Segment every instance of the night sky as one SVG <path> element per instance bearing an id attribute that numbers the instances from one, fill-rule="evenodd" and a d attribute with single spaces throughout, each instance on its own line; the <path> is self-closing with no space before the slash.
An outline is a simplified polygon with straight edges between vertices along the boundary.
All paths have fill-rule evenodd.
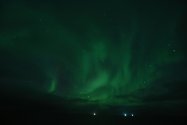
<path id="1" fill-rule="evenodd" d="M 99 112 L 105 110 L 115 113 L 127 111 L 131 112 L 142 111 L 148 109 L 159 110 L 159 112 L 168 112 L 183 111 L 187 102 L 187 41 L 187 10 L 186 5 L 183 1 L 165 0 L 160 1 L 130 0 L 119 1 L 119 0 L 110 1 L 64 0 L 43 0 L 21 1 L 7 0 L 5 1 L 0 1 L 0 86 L 4 97 L 11 98 L 15 96 L 20 98 L 38 100 L 50 100 L 46 102 L 54 103 L 59 106 L 62 103 L 73 112 L 80 109 L 80 112 Z"/>

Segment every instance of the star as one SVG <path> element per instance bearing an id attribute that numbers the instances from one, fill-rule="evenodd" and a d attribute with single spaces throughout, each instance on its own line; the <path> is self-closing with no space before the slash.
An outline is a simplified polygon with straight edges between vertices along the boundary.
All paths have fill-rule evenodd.
<path id="1" fill-rule="evenodd" d="M 174 49 L 171 51 L 174 53 L 177 51 Z"/>
<path id="2" fill-rule="evenodd" d="M 41 24 L 43 22 L 43 18 L 40 18 L 39 21 Z"/>
<path id="3" fill-rule="evenodd" d="M 169 47 L 172 45 L 169 43 L 168 46 Z"/>

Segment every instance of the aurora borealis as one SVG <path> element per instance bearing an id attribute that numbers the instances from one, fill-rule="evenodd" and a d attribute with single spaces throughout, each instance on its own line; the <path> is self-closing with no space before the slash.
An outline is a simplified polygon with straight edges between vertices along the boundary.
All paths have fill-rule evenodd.
<path id="1" fill-rule="evenodd" d="M 39 1 L 35 0 L 31 1 L 10 1 L 0 1 L 0 76 L 0 85 L 5 88 L 5 91 L 11 89 L 12 91 L 28 89 L 34 93 L 35 91 L 61 98 L 73 103 L 73 107 L 88 107 L 91 105 L 95 105 L 100 108 L 110 108 L 110 106 L 122 107 L 131 106 L 152 106 L 156 105 L 161 106 L 178 106 L 187 104 L 185 88 L 187 88 L 186 46 L 187 38 L 186 29 L 187 15 L 186 5 L 179 1 L 144 1 L 126 0 L 122 2 L 118 1 L 76 1 L 72 0 L 68 1 L 53 0 Z"/>

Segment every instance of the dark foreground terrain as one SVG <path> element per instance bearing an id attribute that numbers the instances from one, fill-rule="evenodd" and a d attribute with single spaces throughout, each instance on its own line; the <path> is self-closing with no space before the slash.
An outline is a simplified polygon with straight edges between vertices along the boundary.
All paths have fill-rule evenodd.
<path id="1" fill-rule="evenodd" d="M 137 112 L 133 117 L 131 116 L 124 117 L 122 114 L 117 114 L 101 113 L 94 116 L 93 114 L 84 112 L 84 111 L 80 112 L 76 112 L 70 109 L 72 107 L 67 104 L 67 100 L 63 100 L 44 94 L 40 93 L 30 94 L 33 92 L 26 91 L 22 92 L 18 92 L 9 91 L 5 89 L 7 91 L 1 90 L 1 95 L 0 112 L 1 116 L 0 118 L 0 122 L 7 124 L 17 124 L 17 123 L 26 125 L 29 124 L 49 124 L 53 125 L 60 124 L 67 124 L 67 125 L 71 124 L 75 125 L 78 124 L 83 125 L 81 124 L 92 125 L 116 125 L 121 124 L 142 125 L 149 124 L 147 125 L 174 124 L 184 124 L 186 119 L 185 110 L 176 111 L 175 114 L 167 115 L 169 114 L 159 114 L 155 109 L 151 109 L 143 111 Z"/>

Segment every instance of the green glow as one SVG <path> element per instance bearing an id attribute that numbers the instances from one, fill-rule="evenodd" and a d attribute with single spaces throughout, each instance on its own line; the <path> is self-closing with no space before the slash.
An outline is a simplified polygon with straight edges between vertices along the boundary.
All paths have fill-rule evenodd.
<path id="1" fill-rule="evenodd" d="M 56 90 L 57 85 L 57 81 L 55 80 L 54 79 L 51 83 L 51 86 L 50 84 L 48 92 L 50 93 L 54 93 Z"/>
<path id="2" fill-rule="evenodd" d="M 149 14 L 149 11 L 143 12 L 139 11 L 138 7 L 130 7 L 127 3 L 120 7 L 110 7 L 106 9 L 94 7 L 87 11 L 83 9 L 72 8 L 66 7 L 59 12 L 53 5 L 44 8 L 44 11 L 38 10 L 26 5 L 7 4 L 2 12 L 2 22 L 7 25 L 1 29 L 0 36 L 0 48 L 8 53 L 12 59 L 12 63 L 21 60 L 17 62 L 18 68 L 10 68 L 6 65 L 6 70 L 16 72 L 21 68 L 19 77 L 26 74 L 26 78 L 35 83 L 33 86 L 38 86 L 47 93 L 70 99 L 86 100 L 82 102 L 76 102 L 78 105 L 97 104 L 101 106 L 109 104 L 114 105 L 139 105 L 143 104 L 147 93 L 152 93 L 149 89 L 159 82 L 162 83 L 162 80 L 171 81 L 173 80 L 172 76 L 175 76 L 175 71 L 181 62 L 184 62 L 185 58 L 184 50 L 182 48 L 182 43 L 177 35 L 177 28 L 180 21 L 181 10 L 177 9 L 175 15 L 164 11 L 165 7 L 158 9 L 154 7 Z M 34 67 L 38 70 L 27 69 L 29 71 L 24 71 L 19 64 Z M 2 60 L 8 59 L 2 56 Z M 35 75 L 36 72 L 41 75 Z M 169 71 L 174 67 L 173 71 Z"/>

